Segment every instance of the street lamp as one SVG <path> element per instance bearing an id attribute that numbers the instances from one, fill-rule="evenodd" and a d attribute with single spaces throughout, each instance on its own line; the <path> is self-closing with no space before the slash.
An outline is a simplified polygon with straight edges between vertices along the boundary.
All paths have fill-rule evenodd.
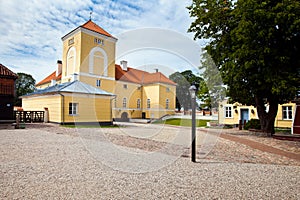
<path id="1" fill-rule="evenodd" d="M 195 84 L 192 84 L 189 89 L 191 95 L 192 113 L 192 139 L 191 156 L 191 160 L 192 162 L 196 162 L 196 120 L 195 116 L 196 110 L 196 98 L 197 86 L 196 88 Z"/>

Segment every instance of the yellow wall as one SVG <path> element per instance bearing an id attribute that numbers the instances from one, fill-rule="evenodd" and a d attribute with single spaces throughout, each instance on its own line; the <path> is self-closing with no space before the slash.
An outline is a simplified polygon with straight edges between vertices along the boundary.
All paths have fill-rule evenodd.
<path id="1" fill-rule="evenodd" d="M 284 104 L 278 105 L 278 111 L 277 116 L 275 120 L 275 126 L 278 127 L 290 127 L 288 128 L 292 127 L 293 119 L 290 120 L 284 119 L 283 118 L 282 106 L 292 106 L 292 114 L 294 119 L 294 115 L 296 108 L 296 104 L 294 103 L 286 103 Z"/>
<path id="2" fill-rule="evenodd" d="M 103 78 L 98 78 L 85 76 L 81 75 L 79 78 L 79 81 L 86 83 L 92 86 L 103 90 L 111 93 L 114 93 L 115 84 L 116 84 L 114 80 L 110 80 Z M 96 80 L 101 80 L 101 86 L 99 87 L 97 87 L 96 82 Z"/>
<path id="3" fill-rule="evenodd" d="M 114 118 L 120 118 L 123 112 L 127 113 L 129 118 L 141 118 L 141 107 L 139 110 L 137 107 L 137 99 L 141 99 L 142 97 L 142 89 L 140 85 L 138 84 L 128 82 L 120 81 L 116 81 L 116 85 L 113 91 L 111 92 L 117 95 L 116 102 L 114 105 Z M 123 98 L 127 98 L 127 104 L 126 108 L 123 108 Z M 124 85 L 127 85 L 127 88 L 124 88 Z M 141 101 L 141 105 L 142 107 L 142 103 Z"/>
<path id="4" fill-rule="evenodd" d="M 116 42 L 101 35 L 96 33 L 94 33 L 91 35 L 81 31 L 80 31 L 75 34 L 68 36 L 63 42 L 63 62 L 62 73 L 63 77 L 62 78 L 63 82 L 71 81 L 70 80 L 71 77 L 66 74 L 67 56 L 69 49 L 73 47 L 76 49 L 76 65 L 74 73 L 83 74 L 86 76 L 92 75 L 89 78 L 91 82 L 95 83 L 97 79 L 102 76 L 106 77 L 113 78 L 114 80 L 115 74 L 115 44 Z M 89 68 L 90 59 L 89 57 L 91 50 L 96 47 L 101 49 L 106 52 L 107 58 L 107 76 L 103 72 L 103 70 L 96 69 L 95 64 L 94 65 L 94 69 L 92 73 L 90 73 Z M 104 40 L 104 45 L 95 43 L 95 38 L 99 38 Z M 74 38 L 74 43 L 69 46 L 69 40 Z M 95 84 L 90 84 L 93 85 Z"/>
<path id="5" fill-rule="evenodd" d="M 43 111 L 46 106 L 49 111 L 49 122 L 63 123 L 90 122 L 112 122 L 112 117 L 110 100 L 110 96 L 93 95 L 79 94 L 72 94 L 64 93 L 64 120 L 61 114 L 63 110 L 61 106 L 63 101 L 61 95 L 54 95 L 34 97 L 26 97 L 22 99 L 22 106 L 25 111 Z M 78 103 L 78 114 L 73 116 L 69 114 L 69 103 Z"/>
<path id="6" fill-rule="evenodd" d="M 65 96 L 64 105 L 66 109 L 64 114 L 65 118 L 64 118 L 66 123 L 71 122 L 77 123 L 80 122 L 111 122 L 112 120 L 111 114 L 110 97 L 95 95 L 75 94 L 73 95 L 69 95 Z M 76 115 L 69 115 L 69 103 L 78 103 L 78 114 Z"/>
<path id="7" fill-rule="evenodd" d="M 223 100 L 219 105 L 219 123 L 222 124 L 235 125 L 239 124 L 240 116 L 240 110 L 245 108 L 250 110 L 249 111 L 250 115 L 249 119 L 258 119 L 257 109 L 253 106 L 247 106 L 239 105 L 238 103 L 230 104 L 227 103 L 227 100 Z M 274 125 L 276 126 L 274 127 L 289 128 L 293 125 L 292 124 L 293 120 L 284 120 L 282 114 L 282 106 L 292 106 L 293 117 L 296 108 L 296 104 L 294 103 L 285 103 L 287 104 L 278 105 L 278 110 Z M 232 106 L 233 110 L 232 114 L 233 114 L 232 118 L 225 118 L 225 107 L 227 106 Z M 235 109 L 234 110 L 233 106 L 237 106 L 237 108 Z M 237 114 L 235 111 L 236 110 L 239 112 Z M 252 114 L 252 109 L 255 112 L 253 113 Z"/>
<path id="8" fill-rule="evenodd" d="M 44 108 L 47 107 L 49 112 L 49 121 L 52 122 L 60 123 L 61 121 L 61 96 L 59 95 L 48 95 L 48 96 L 28 97 L 22 98 L 22 107 L 24 110 L 25 111 L 44 111 Z"/>

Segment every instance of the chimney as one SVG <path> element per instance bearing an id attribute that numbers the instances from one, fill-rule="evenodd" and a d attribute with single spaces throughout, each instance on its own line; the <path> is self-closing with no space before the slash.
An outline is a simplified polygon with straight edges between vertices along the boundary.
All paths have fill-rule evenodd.
<path id="1" fill-rule="evenodd" d="M 78 74 L 74 73 L 73 75 L 72 73 L 72 77 L 71 82 L 76 81 L 78 81 Z"/>
<path id="2" fill-rule="evenodd" d="M 127 65 L 127 61 L 123 60 L 120 62 L 121 67 L 123 71 L 127 71 L 128 70 Z"/>
<path id="3" fill-rule="evenodd" d="M 52 78 L 50 86 L 52 86 L 56 85 L 56 81 L 57 80 L 53 79 Z"/>
<path id="4" fill-rule="evenodd" d="M 57 60 L 57 64 L 56 77 L 60 75 L 62 72 L 62 61 L 61 60 Z"/>
<path id="5" fill-rule="evenodd" d="M 158 73 L 159 71 L 158 67 L 157 69 L 156 67 L 155 72 Z"/>

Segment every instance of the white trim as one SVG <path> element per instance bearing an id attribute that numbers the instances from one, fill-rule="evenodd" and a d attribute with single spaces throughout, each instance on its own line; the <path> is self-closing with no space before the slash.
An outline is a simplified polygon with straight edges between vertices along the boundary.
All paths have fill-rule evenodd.
<path id="1" fill-rule="evenodd" d="M 61 38 L 61 39 L 63 42 L 68 39 L 68 38 L 73 36 L 77 34 L 79 31 L 80 33 L 81 28 L 80 30 L 80 27 L 79 27 L 74 30 L 70 32 L 66 35 Z"/>
<path id="2" fill-rule="evenodd" d="M 293 120 L 291 130 L 291 134 L 295 134 L 293 132 L 293 128 L 296 127 L 300 127 L 298 126 L 293 125 L 295 124 L 295 121 L 297 109 L 298 106 L 300 107 L 300 105 L 298 105 L 296 103 L 295 108 L 295 109 L 293 113 Z"/>
<path id="3" fill-rule="evenodd" d="M 89 73 L 94 74 L 94 55 L 97 51 L 98 52 L 102 53 L 104 61 L 104 67 L 103 65 L 104 69 L 103 70 L 104 76 L 107 76 L 108 72 L 107 73 L 108 67 L 108 57 L 105 51 L 101 48 L 97 46 L 92 49 L 91 50 L 89 53 Z"/>
<path id="4" fill-rule="evenodd" d="M 233 119 L 233 105 L 226 105 L 222 106 L 224 107 L 224 118 L 227 119 Z M 231 109 L 231 117 L 226 117 L 226 107 L 230 107 Z"/>
<path id="5" fill-rule="evenodd" d="M 103 95 L 99 94 L 93 94 L 77 93 L 60 93 L 67 97 L 79 97 L 90 98 L 101 99 L 114 98 L 115 96 L 106 95 L 102 94 Z"/>
<path id="6" fill-rule="evenodd" d="M 116 43 L 118 39 L 113 37 L 111 37 L 98 33 L 94 31 L 92 31 L 82 27 L 79 27 L 82 32 L 93 36 L 96 37 L 112 42 Z"/>
<path id="7" fill-rule="evenodd" d="M 108 41 L 116 43 L 118 39 L 113 37 L 109 37 L 102 34 L 98 33 L 94 31 L 92 31 L 82 27 L 77 27 L 76 29 L 70 32 L 61 38 L 62 40 L 63 41 L 64 41 L 70 37 L 74 36 L 75 35 L 79 32 L 82 32 L 93 36 L 98 37 L 102 39 L 104 39 Z"/>
<path id="8" fill-rule="evenodd" d="M 66 71 L 65 76 L 72 75 L 70 74 L 76 73 L 75 68 L 76 70 L 76 48 L 73 46 L 69 48 L 67 53 L 66 60 Z M 69 73 L 70 69 L 69 71 L 69 63 L 68 61 L 70 56 L 68 55 L 73 51 L 74 51 L 73 62 L 73 72 L 71 73 Z"/>
<path id="9" fill-rule="evenodd" d="M 113 77 L 109 77 L 98 75 L 92 74 L 81 72 L 79 72 L 78 75 L 83 76 L 94 78 L 101 79 L 111 80 L 115 80 L 115 78 Z"/>
<path id="10" fill-rule="evenodd" d="M 293 114 L 294 116 L 293 107 L 292 105 L 282 105 L 282 119 L 280 120 L 287 121 L 293 121 L 294 118 L 292 117 L 294 117 Z M 290 118 L 288 118 L 285 119 L 283 114 L 284 110 L 283 108 L 286 107 L 288 107 L 286 108 L 291 107 L 292 116 L 291 120 Z M 288 108 L 286 115 L 287 113 L 287 118 L 289 116 L 289 110 Z"/>

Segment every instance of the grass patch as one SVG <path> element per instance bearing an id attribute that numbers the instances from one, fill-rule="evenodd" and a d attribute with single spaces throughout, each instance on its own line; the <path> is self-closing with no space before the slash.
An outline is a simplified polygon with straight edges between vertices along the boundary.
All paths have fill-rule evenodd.
<path id="1" fill-rule="evenodd" d="M 287 134 L 291 134 L 291 128 L 275 128 L 275 133 L 282 133 Z"/>
<path id="2" fill-rule="evenodd" d="M 99 125 L 60 125 L 61 127 L 68 128 L 117 128 L 120 126 L 116 125 L 104 125 L 106 126 L 102 125 L 101 126 Z"/>
<path id="3" fill-rule="evenodd" d="M 190 119 L 171 118 L 171 119 L 164 120 L 160 120 L 153 123 L 158 124 L 165 124 L 179 126 L 185 126 L 190 127 L 192 124 L 192 120 Z M 213 122 L 215 121 L 207 120 L 197 119 L 196 122 L 196 127 L 205 127 L 207 126 L 207 122 Z"/>

